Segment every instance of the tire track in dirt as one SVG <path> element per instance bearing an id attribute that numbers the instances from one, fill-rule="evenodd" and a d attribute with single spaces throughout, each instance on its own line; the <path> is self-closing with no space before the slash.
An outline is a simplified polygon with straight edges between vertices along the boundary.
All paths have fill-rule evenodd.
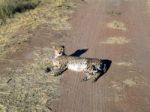
<path id="1" fill-rule="evenodd" d="M 146 39 L 149 34 L 146 25 L 150 24 L 149 21 L 142 23 L 141 22 L 148 18 L 143 11 L 146 11 L 145 1 L 135 0 L 131 1 L 127 0 L 91 0 L 86 0 L 88 4 L 82 4 L 74 15 L 72 22 L 73 26 L 73 30 L 67 35 L 71 36 L 65 40 L 65 44 L 68 54 L 78 49 L 89 48 L 89 50 L 82 56 L 88 57 L 92 57 L 110 59 L 115 63 L 131 63 L 131 66 L 113 64 L 109 70 L 104 76 L 99 79 L 97 83 L 91 83 L 91 81 L 85 82 L 81 82 L 83 75 L 82 73 L 77 73 L 69 71 L 65 72 L 62 79 L 61 84 L 61 90 L 62 94 L 58 103 L 58 108 L 57 112 L 121 112 L 142 112 L 146 112 L 150 111 L 149 105 L 150 103 L 150 92 L 147 85 L 150 83 L 145 80 L 145 78 L 150 78 L 148 75 L 148 68 L 146 67 L 146 71 L 142 74 L 138 71 L 145 69 L 145 68 L 141 67 L 145 62 L 139 65 L 144 59 L 139 54 L 143 53 L 141 46 L 148 50 L 149 48 L 145 46 L 143 42 L 140 46 L 139 41 L 143 41 L 138 35 L 144 36 L 144 41 L 150 41 Z M 109 37 L 115 37 L 126 37 L 126 39 L 130 40 L 130 43 L 125 42 L 124 44 L 99 44 L 104 41 Z M 121 21 L 126 24 L 126 32 L 118 29 L 112 29 L 107 27 L 107 23 L 115 20 Z M 143 56 L 147 59 L 150 59 L 146 56 Z M 141 26 L 143 28 L 137 28 Z M 150 64 L 146 63 L 146 65 L 150 65 Z"/>

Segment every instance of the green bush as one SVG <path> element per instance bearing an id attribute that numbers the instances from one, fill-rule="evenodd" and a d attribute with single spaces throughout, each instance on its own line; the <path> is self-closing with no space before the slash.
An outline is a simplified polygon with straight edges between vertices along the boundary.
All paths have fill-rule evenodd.
<path id="1" fill-rule="evenodd" d="M 13 16 L 15 13 L 20 12 L 18 13 L 23 12 L 30 9 L 34 9 L 40 2 L 40 0 L 0 0 L 0 24 L 3 24 L 6 20 L 7 17 L 10 17 Z"/>

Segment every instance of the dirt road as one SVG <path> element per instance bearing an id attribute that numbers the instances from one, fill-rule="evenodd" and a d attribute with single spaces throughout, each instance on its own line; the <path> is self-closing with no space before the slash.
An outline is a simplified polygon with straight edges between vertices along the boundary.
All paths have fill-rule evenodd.
<path id="1" fill-rule="evenodd" d="M 89 50 L 81 56 L 88 57 L 93 57 L 112 60 L 112 64 L 110 68 L 106 74 L 99 79 L 95 84 L 90 81 L 86 82 L 80 82 L 84 75 L 81 73 L 77 73 L 69 71 L 65 72 L 62 79 L 61 84 L 61 95 L 60 100 L 58 103 L 58 108 L 57 112 L 149 112 L 150 110 L 150 71 L 149 67 L 150 53 L 150 38 L 149 40 L 150 32 L 149 33 L 150 26 L 150 17 L 148 14 L 148 5 L 146 0 L 87 0 L 81 4 L 74 15 L 72 20 L 73 28 L 64 42 L 68 53 L 69 54 L 79 49 L 83 49 L 87 48 Z"/>

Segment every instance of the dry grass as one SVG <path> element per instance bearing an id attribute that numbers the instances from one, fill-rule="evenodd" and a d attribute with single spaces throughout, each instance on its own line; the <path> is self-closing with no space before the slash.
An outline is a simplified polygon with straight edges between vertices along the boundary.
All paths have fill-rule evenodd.
<path id="1" fill-rule="evenodd" d="M 28 39 L 29 35 L 28 34 L 23 36 L 22 38 L 17 38 L 19 37 L 14 36 L 16 32 L 20 31 L 20 29 L 24 29 L 35 28 L 39 25 L 44 24 L 49 24 L 51 25 L 53 30 L 68 30 L 72 27 L 71 26 L 68 22 L 68 21 L 70 18 L 70 16 L 69 16 L 73 11 L 74 4 L 72 4 L 72 2 L 68 0 L 44 0 L 36 9 L 27 11 L 23 13 L 18 13 L 13 17 L 15 18 L 7 19 L 7 23 L 1 26 L 0 27 L 0 57 L 4 56 L 10 51 L 16 51 L 16 48 L 13 46 L 18 43 L 18 40 L 20 44 L 21 43 L 28 41 L 29 37 Z"/>
<path id="2" fill-rule="evenodd" d="M 7 18 L 12 16 L 17 12 L 24 12 L 26 10 L 35 8 L 38 4 L 39 2 L 39 0 L 1 0 L 0 3 L 0 24 L 4 23 L 4 21 L 5 23 Z"/>
<path id="3" fill-rule="evenodd" d="M 127 79 L 122 82 L 127 86 L 132 87 L 137 85 L 137 81 L 136 83 L 133 79 Z"/>
<path id="4" fill-rule="evenodd" d="M 150 0 L 147 0 L 147 4 L 149 11 L 150 9 Z"/>
<path id="5" fill-rule="evenodd" d="M 133 65 L 131 62 L 118 62 L 114 64 L 118 65 L 116 66 L 129 66 L 129 67 Z"/>
<path id="6" fill-rule="evenodd" d="M 0 103 L 0 112 L 6 112 L 6 108 L 2 105 Z"/>
<path id="7" fill-rule="evenodd" d="M 33 63 L 28 64 L 15 68 L 7 68 L 7 73 L 1 74 L 0 83 L 0 112 L 6 112 L 3 110 L 7 110 L 9 112 L 33 112 L 35 111 L 40 112 L 44 111 L 45 112 L 50 112 L 49 108 L 51 108 L 51 104 L 55 99 L 56 101 L 59 94 L 59 77 L 55 77 L 55 78 L 45 73 L 45 69 L 48 65 L 52 64 L 51 63 L 49 58 L 51 54 L 51 49 L 47 48 L 36 48 L 33 53 L 32 55 L 33 59 Z M 14 63 L 12 59 L 11 61 L 9 62 Z"/>
<path id="8" fill-rule="evenodd" d="M 150 14 L 150 0 L 147 0 L 146 4 L 147 2 L 146 6 L 147 4 L 147 12 L 149 16 Z"/>
<path id="9" fill-rule="evenodd" d="M 106 39 L 107 40 L 100 43 L 103 44 L 120 44 L 118 45 L 126 44 L 130 42 L 130 40 L 129 40 L 125 37 L 110 37 Z"/>
<path id="10" fill-rule="evenodd" d="M 118 30 L 121 30 L 126 31 L 127 30 L 126 26 L 123 22 L 115 20 L 107 24 L 107 27 L 110 28 Z"/>
<path id="11" fill-rule="evenodd" d="M 0 27 L 0 62 L 3 62 L 7 64 L 0 72 L 0 112 L 51 112 L 51 106 L 53 101 L 57 100 L 59 93 L 59 77 L 54 77 L 49 74 L 45 74 L 45 68 L 51 64 L 49 57 L 51 56 L 51 49 L 47 48 L 34 48 L 34 51 L 30 54 L 32 54 L 33 62 L 28 63 L 24 63 L 20 60 L 6 60 L 7 53 L 12 52 L 16 52 L 24 42 L 28 42 L 30 38 L 30 33 L 24 33 L 20 35 L 16 32 L 28 32 L 28 29 L 34 29 L 43 24 L 49 24 L 53 30 L 67 30 L 71 28 L 70 24 L 68 22 L 69 17 L 70 19 L 70 14 L 73 12 L 72 9 L 74 6 L 70 0 L 43 0 L 41 4 L 33 10 L 30 10 L 23 13 L 16 13 L 13 18 L 7 19 L 5 24 Z"/>

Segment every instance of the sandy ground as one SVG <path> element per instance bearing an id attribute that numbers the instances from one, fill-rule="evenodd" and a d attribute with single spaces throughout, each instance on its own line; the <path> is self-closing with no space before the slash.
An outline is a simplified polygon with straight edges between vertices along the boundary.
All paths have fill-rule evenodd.
<path id="1" fill-rule="evenodd" d="M 135 0 L 86 0 L 86 3 L 82 3 L 74 15 L 72 22 L 73 26 L 73 30 L 69 33 L 68 32 L 69 38 L 65 40 L 65 44 L 68 54 L 72 53 L 74 51 L 79 49 L 83 49 L 87 48 L 89 50 L 81 56 L 88 57 L 93 57 L 112 60 L 112 64 L 110 68 L 107 73 L 102 76 L 96 83 L 92 83 L 92 81 L 84 82 L 80 81 L 83 77 L 83 73 L 76 73 L 69 71 L 65 72 L 62 79 L 61 84 L 61 95 L 60 99 L 58 103 L 58 107 L 57 112 L 128 112 L 150 112 L 150 80 L 149 82 L 150 76 L 149 75 L 150 71 L 149 66 L 150 54 L 149 50 L 150 48 L 149 44 L 150 40 L 149 41 L 150 31 L 149 33 L 150 25 L 150 19 L 147 8 L 147 1 Z"/>
<path id="2" fill-rule="evenodd" d="M 77 8 L 71 19 L 72 29 L 70 30 L 71 26 L 67 24 L 66 27 L 70 29 L 54 31 L 49 23 L 40 25 L 35 30 L 28 30 L 28 32 L 32 34 L 31 37 L 27 43 L 22 45 L 21 50 L 14 54 L 11 54 L 6 61 L 4 59 L 0 64 L 1 69 L 0 74 L 1 74 L 0 81 L 0 111 L 4 112 L 6 111 L 11 112 L 35 112 L 47 112 L 51 111 L 56 112 L 128 112 L 150 112 L 150 83 L 149 78 L 150 68 L 149 70 L 150 50 L 149 40 L 150 32 L 149 33 L 150 26 L 149 3 L 145 0 L 83 0 L 81 1 L 77 0 L 78 7 Z M 51 52 L 50 48 L 52 43 L 56 43 L 65 45 L 67 54 L 71 54 L 78 50 L 89 49 L 85 52 L 83 52 L 81 56 L 86 57 L 90 57 L 102 59 L 107 59 L 113 61 L 107 73 L 100 77 L 96 83 L 92 83 L 92 81 L 82 82 L 83 73 L 79 73 L 67 71 L 61 76 L 61 83 L 60 81 L 60 77 L 52 77 L 44 73 L 44 68 L 50 64 L 49 59 Z M 54 19 L 53 23 L 58 22 Z M 61 28 L 65 27 L 63 23 Z"/>

